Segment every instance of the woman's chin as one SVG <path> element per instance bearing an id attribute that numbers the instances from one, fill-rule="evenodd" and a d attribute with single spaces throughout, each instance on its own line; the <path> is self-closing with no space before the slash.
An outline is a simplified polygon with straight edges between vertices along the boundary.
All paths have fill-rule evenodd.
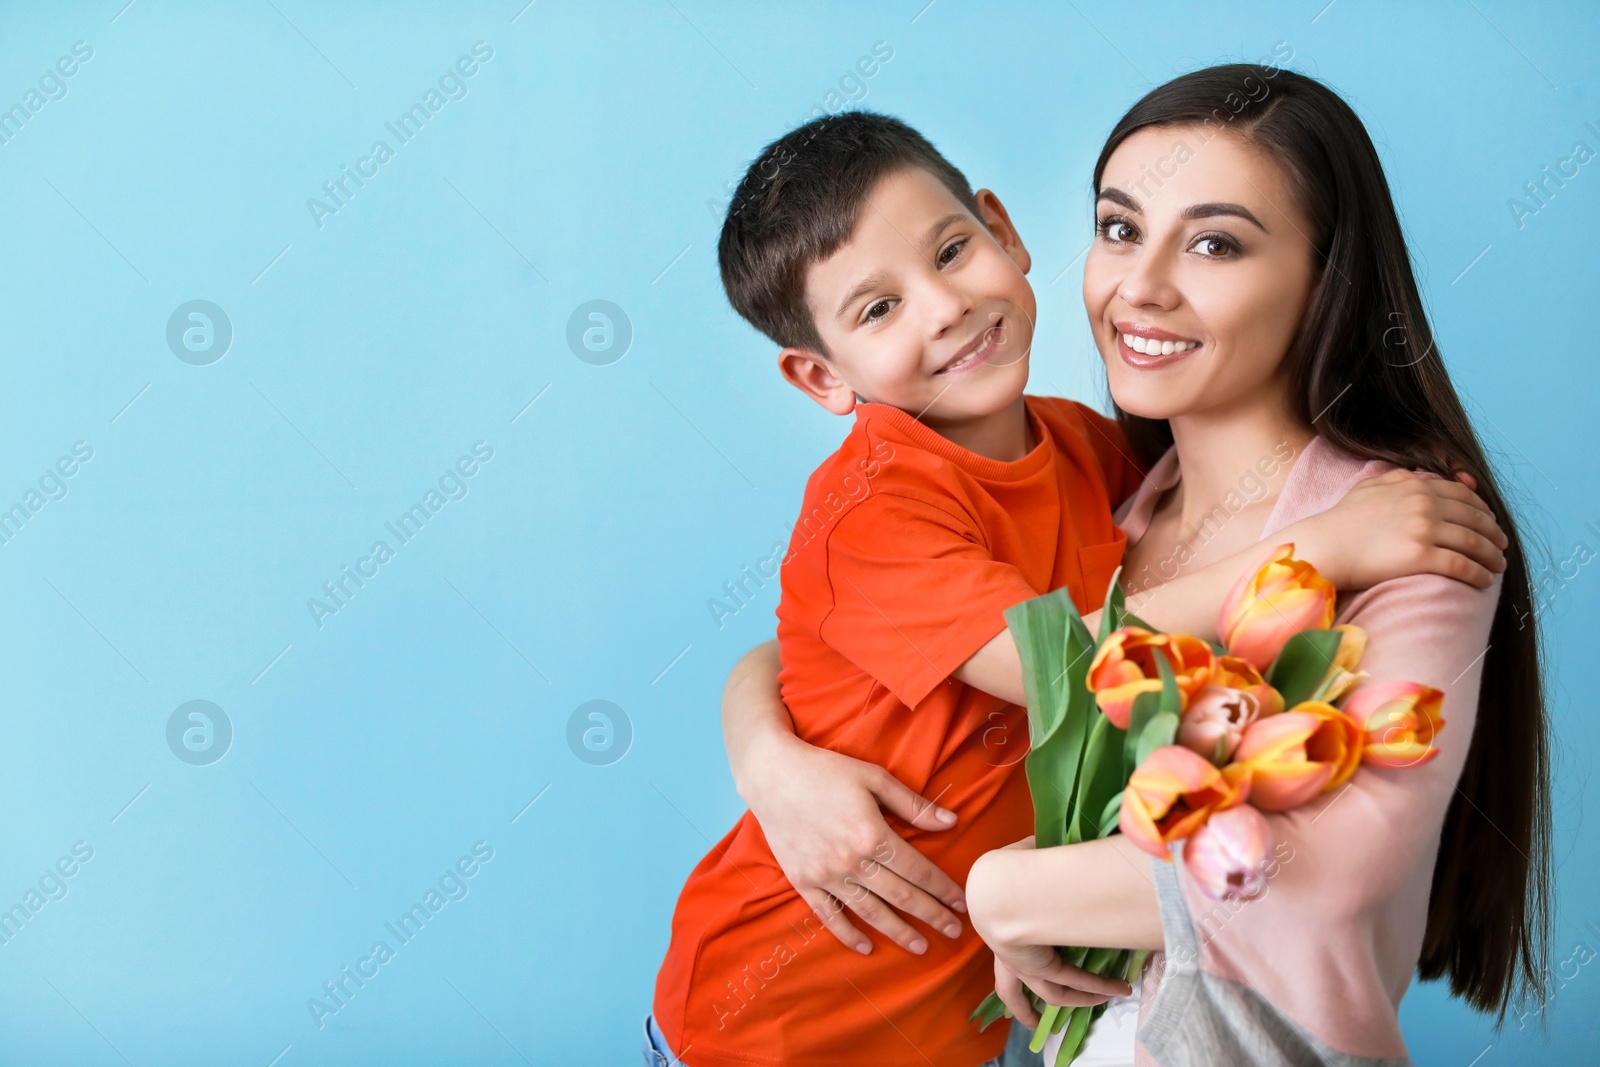
<path id="1" fill-rule="evenodd" d="M 1117 389 L 1114 385 L 1110 391 L 1113 400 L 1120 410 L 1130 415 L 1152 420 L 1167 420 L 1185 413 L 1186 407 L 1169 396 L 1151 395 L 1154 390 L 1144 389 Z"/>

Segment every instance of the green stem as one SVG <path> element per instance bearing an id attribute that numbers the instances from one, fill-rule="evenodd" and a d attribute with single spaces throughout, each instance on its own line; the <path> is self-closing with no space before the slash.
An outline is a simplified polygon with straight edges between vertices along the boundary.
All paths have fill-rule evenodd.
<path id="1" fill-rule="evenodd" d="M 1068 1067 L 1078 1056 L 1093 1019 L 1093 1009 L 1088 1007 L 1073 1008 L 1072 1018 L 1067 1028 L 1055 1062 L 1055 1067 Z"/>
<path id="2" fill-rule="evenodd" d="M 1041 1020 L 1033 1035 L 1029 1045 L 1029 1050 L 1037 1053 L 1042 1052 L 1046 1041 L 1053 1031 L 1053 1025 L 1061 1012 L 1068 1010 L 1054 1005 L 1047 1005 L 1041 1012 Z"/>

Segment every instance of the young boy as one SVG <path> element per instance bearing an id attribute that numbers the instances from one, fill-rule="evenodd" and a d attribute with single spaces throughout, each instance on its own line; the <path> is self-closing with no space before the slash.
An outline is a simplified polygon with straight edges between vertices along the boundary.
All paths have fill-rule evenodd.
<path id="1" fill-rule="evenodd" d="M 784 667 L 784 694 L 799 734 L 810 742 L 874 762 L 959 815 L 961 830 L 916 841 L 927 856 L 959 882 L 979 855 L 1031 833 L 1033 813 L 1025 777 L 984 744 L 984 733 L 1001 724 L 1012 738 L 1026 737 L 1020 668 L 1001 613 L 1016 603 L 1065 585 L 1082 611 L 1099 604 L 1125 543 L 1110 514 L 1142 475 L 1122 453 L 1114 423 L 1072 401 L 1024 397 L 1035 312 L 1027 252 L 998 197 L 978 191 L 918 133 L 894 119 L 854 111 L 804 126 L 770 146 L 748 172 L 729 211 L 719 246 L 723 280 L 733 307 L 783 347 L 779 364 L 785 378 L 830 411 L 856 417 L 845 443 L 811 476 L 782 574 L 778 632 Z M 932 1064 L 974 1067 L 1002 1052 L 1006 1027 L 980 1032 L 966 1017 L 993 987 L 992 958 L 973 932 L 935 941 L 915 963 L 893 953 L 858 954 L 834 940 L 780 872 L 755 820 L 747 814 L 690 875 L 679 902 L 655 997 L 655 1020 L 670 1051 L 696 1067 Z"/>
<path id="2" fill-rule="evenodd" d="M 1072 401 L 1024 396 L 1035 311 L 1027 252 L 997 196 L 978 191 L 915 130 L 882 115 L 851 112 L 805 125 L 770 145 L 749 169 L 730 207 L 719 248 L 723 282 L 733 307 L 782 347 L 778 363 L 786 379 L 830 411 L 856 417 L 846 441 L 810 478 L 782 572 L 778 624 L 783 699 L 801 740 L 883 767 L 913 791 L 956 813 L 957 828 L 939 833 L 894 820 L 899 838 L 961 884 L 978 856 L 1031 834 L 1034 815 L 1020 759 L 999 757 L 986 738 L 1027 736 L 1020 661 L 1002 614 L 1014 604 L 1063 586 L 1086 615 L 1100 604 L 1126 543 L 1111 514 L 1142 478 L 1113 422 Z M 754 817 L 748 812 L 690 874 L 677 906 L 645 1036 L 658 1061 L 705 1067 L 835 1067 L 839 1065 L 975 1067 L 1002 1053 L 1008 1025 L 981 1032 L 967 1017 L 993 986 L 993 955 L 960 923 L 923 940 L 920 955 L 854 951 L 836 939 L 785 876 Z M 1168 581 L 1161 604 L 1141 611 L 1157 627 L 1201 633 L 1246 561 L 1235 557 Z M 1370 548 L 1373 531 L 1347 522 L 1322 543 L 1338 555 L 1302 552 L 1325 569 Z"/>

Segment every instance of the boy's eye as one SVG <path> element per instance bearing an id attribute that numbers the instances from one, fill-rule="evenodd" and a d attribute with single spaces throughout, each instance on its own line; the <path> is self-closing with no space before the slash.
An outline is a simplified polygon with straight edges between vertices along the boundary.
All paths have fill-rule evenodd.
<path id="1" fill-rule="evenodd" d="M 1189 248 L 1206 258 L 1225 258 L 1235 253 L 1238 249 L 1233 242 L 1224 236 L 1213 234 L 1200 236 Z"/>
<path id="2" fill-rule="evenodd" d="M 892 301 L 887 298 L 877 301 L 867 307 L 863 321 L 869 323 L 876 321 L 886 315 L 892 307 Z"/>
<path id="3" fill-rule="evenodd" d="M 965 238 L 952 243 L 941 250 L 937 262 L 940 267 L 946 266 L 959 257 L 967 242 Z"/>
<path id="4" fill-rule="evenodd" d="M 1119 217 L 1112 216 L 1099 221 L 1098 228 L 1101 236 L 1113 243 L 1125 243 L 1136 239 L 1137 232 L 1130 222 Z"/>

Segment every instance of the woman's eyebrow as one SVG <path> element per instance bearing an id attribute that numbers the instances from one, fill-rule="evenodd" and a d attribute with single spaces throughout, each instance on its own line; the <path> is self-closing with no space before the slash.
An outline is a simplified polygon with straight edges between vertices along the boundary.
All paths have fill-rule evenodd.
<path id="1" fill-rule="evenodd" d="M 1141 210 L 1137 201 L 1129 195 L 1120 190 L 1113 187 L 1101 189 L 1096 200 L 1108 200 L 1136 213 Z"/>
<path id="2" fill-rule="evenodd" d="M 1253 224 L 1265 233 L 1270 232 L 1251 211 L 1242 205 L 1228 202 L 1210 202 L 1190 206 L 1183 213 L 1182 217 L 1188 221 L 1220 216 L 1231 216 L 1241 218 Z"/>

